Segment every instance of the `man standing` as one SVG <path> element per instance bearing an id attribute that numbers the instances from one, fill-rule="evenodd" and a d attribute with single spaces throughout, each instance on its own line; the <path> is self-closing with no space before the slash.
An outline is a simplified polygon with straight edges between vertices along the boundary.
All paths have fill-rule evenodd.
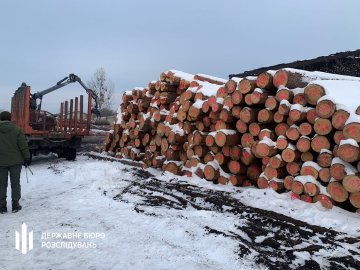
<path id="1" fill-rule="evenodd" d="M 23 163 L 26 166 L 30 164 L 30 154 L 28 144 L 24 135 L 20 128 L 18 128 L 15 124 L 11 122 L 11 114 L 6 111 L 0 113 L 0 214 L 3 214 L 7 212 L 7 204 L 6 200 L 7 196 L 8 176 L 10 174 L 12 197 L 12 211 L 16 212 L 22 209 L 21 205 L 19 203 L 21 196 L 20 175 Z"/>

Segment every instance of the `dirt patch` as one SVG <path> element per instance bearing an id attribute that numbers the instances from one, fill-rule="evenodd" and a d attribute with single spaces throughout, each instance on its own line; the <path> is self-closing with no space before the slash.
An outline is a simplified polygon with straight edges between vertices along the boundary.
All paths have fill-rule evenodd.
<path id="1" fill-rule="evenodd" d="M 242 221 L 240 226 L 236 226 L 236 231 L 217 230 L 209 224 L 203 228 L 209 234 L 221 235 L 235 240 L 239 243 L 236 253 L 240 258 L 247 258 L 251 257 L 253 261 L 270 269 L 360 269 L 360 237 L 353 237 L 322 227 L 308 224 L 281 214 L 245 205 L 228 192 L 211 190 L 174 179 L 167 182 L 159 180 L 142 170 L 135 168 L 126 171 L 134 175 L 133 179 L 128 180 L 129 185 L 112 199 L 125 202 L 124 196 L 129 194 L 142 198 L 134 205 L 134 210 L 141 214 L 152 215 L 157 215 L 152 209 L 164 208 L 182 210 L 190 207 L 200 210 L 221 212 L 231 215 Z M 305 265 L 297 264 L 297 258 L 306 256 Z"/>

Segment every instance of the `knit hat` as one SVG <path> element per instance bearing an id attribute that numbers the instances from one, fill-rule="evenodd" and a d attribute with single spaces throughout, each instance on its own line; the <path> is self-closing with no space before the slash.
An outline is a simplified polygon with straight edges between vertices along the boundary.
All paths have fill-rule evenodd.
<path id="1" fill-rule="evenodd" d="M 4 111 L 0 113 L 0 121 L 11 121 L 11 113 L 7 111 Z"/>

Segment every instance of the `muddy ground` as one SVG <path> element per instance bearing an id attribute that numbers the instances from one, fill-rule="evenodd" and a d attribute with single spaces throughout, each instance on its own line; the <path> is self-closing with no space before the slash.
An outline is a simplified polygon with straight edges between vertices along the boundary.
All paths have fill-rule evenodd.
<path id="1" fill-rule="evenodd" d="M 236 240 L 239 248 L 235 251 L 239 259 L 251 257 L 258 265 L 263 265 L 270 269 L 360 269 L 360 239 L 322 227 L 311 225 L 281 214 L 252 207 L 245 205 L 228 192 L 206 189 L 175 178 L 167 182 L 160 180 L 139 168 L 123 169 L 133 174 L 133 179 L 127 180 L 129 185 L 112 198 L 117 201 L 127 203 L 126 195 L 139 196 L 143 198 L 135 204 L 134 208 L 139 214 L 148 215 L 158 215 L 159 211 L 154 212 L 153 208 L 171 208 L 179 210 L 185 210 L 190 207 L 200 210 L 213 211 L 234 215 L 242 221 L 241 226 L 237 226 L 237 232 L 224 230 L 220 231 L 214 228 L 209 224 L 204 228 L 208 234 L 220 235 Z M 293 266 L 298 254 L 307 257 L 305 265 L 299 266 Z"/>

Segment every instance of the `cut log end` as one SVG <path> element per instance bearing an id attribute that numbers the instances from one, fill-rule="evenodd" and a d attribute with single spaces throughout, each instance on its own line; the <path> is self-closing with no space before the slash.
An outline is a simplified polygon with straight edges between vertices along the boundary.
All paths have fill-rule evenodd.
<path id="1" fill-rule="evenodd" d="M 263 177 L 259 177 L 257 181 L 257 186 L 261 189 L 265 189 L 269 187 L 269 182 L 267 178 Z"/>
<path id="2" fill-rule="evenodd" d="M 317 136 L 313 138 L 311 142 L 311 147 L 315 152 L 320 153 L 321 150 L 324 149 L 330 150 L 331 145 L 329 139 L 325 136 Z"/>
<path id="3" fill-rule="evenodd" d="M 332 124 L 334 128 L 338 130 L 342 130 L 344 128 L 345 124 L 348 119 L 350 115 L 347 111 L 341 110 L 337 110 L 332 116 Z"/>
<path id="4" fill-rule="evenodd" d="M 345 176 L 342 183 L 345 189 L 349 192 L 360 192 L 360 177 L 356 175 L 347 175 L 349 176 Z"/>
<path id="5" fill-rule="evenodd" d="M 309 85 L 305 87 L 304 91 L 306 98 L 307 102 L 312 105 L 316 105 L 318 100 L 323 96 L 325 95 L 325 90 L 322 86 L 315 84 L 309 84 Z"/>
<path id="6" fill-rule="evenodd" d="M 331 177 L 330 170 L 329 168 L 322 168 L 319 172 L 319 178 L 322 182 L 326 183 L 330 181 Z"/>
<path id="7" fill-rule="evenodd" d="M 336 104 L 335 104 L 330 100 L 323 100 L 319 102 L 318 102 L 316 106 L 316 111 L 320 118 L 329 118 L 335 113 L 336 109 Z"/>
<path id="8" fill-rule="evenodd" d="M 230 183 L 234 186 L 241 186 L 244 180 L 246 180 L 246 176 L 244 175 L 231 175 L 229 179 Z"/>
<path id="9" fill-rule="evenodd" d="M 207 180 L 212 181 L 216 180 L 220 176 L 219 172 L 220 171 L 214 168 L 214 167 L 210 165 L 206 165 L 204 168 L 204 175 Z"/>
<path id="10" fill-rule="evenodd" d="M 293 176 L 289 176 L 289 175 L 285 177 L 284 180 L 284 186 L 286 190 L 291 190 L 293 181 L 294 181 L 294 177 Z"/>
<path id="11" fill-rule="evenodd" d="M 331 133 L 333 127 L 331 121 L 328 119 L 323 118 L 319 118 L 315 121 L 314 128 L 315 132 L 320 135 L 329 135 L 327 134 Z"/>
<path id="12" fill-rule="evenodd" d="M 286 169 L 288 173 L 292 176 L 294 176 L 298 175 L 299 172 L 301 168 L 300 167 L 299 163 L 293 162 L 291 162 L 286 164 Z"/>
<path id="13" fill-rule="evenodd" d="M 338 182 L 330 182 L 327 187 L 327 191 L 331 196 L 332 199 L 337 202 L 343 202 L 347 200 L 349 196 L 349 195 L 348 191 L 344 188 L 342 184 Z"/>
<path id="14" fill-rule="evenodd" d="M 302 183 L 298 181 L 293 181 L 291 189 L 292 192 L 296 194 L 301 195 L 304 191 L 304 187 Z"/>
<path id="15" fill-rule="evenodd" d="M 347 162 L 356 162 L 359 160 L 360 154 L 359 147 L 349 144 L 343 144 L 339 146 L 337 154 L 343 160 Z"/>
<path id="16" fill-rule="evenodd" d="M 357 142 L 359 143 L 360 141 L 360 123 L 354 122 L 353 122 L 346 125 L 343 130 L 343 134 L 346 139 L 350 139 L 349 138 L 353 139 Z"/>
<path id="17" fill-rule="evenodd" d="M 351 204 L 356 208 L 360 208 L 360 192 L 353 192 L 355 193 L 351 193 L 349 199 Z"/>
<path id="18" fill-rule="evenodd" d="M 320 202 L 323 207 L 329 209 L 333 208 L 333 201 L 328 196 L 321 194 L 314 197 L 314 202 Z"/>
<path id="19" fill-rule="evenodd" d="M 309 183 L 309 182 L 304 184 L 304 190 L 306 194 L 312 197 L 313 197 L 319 194 L 320 190 L 318 186 L 313 183 Z"/>
<path id="20" fill-rule="evenodd" d="M 246 94 L 251 92 L 255 89 L 256 85 L 256 80 L 251 80 L 244 78 L 239 83 L 238 87 L 240 91 L 242 94 Z"/>

